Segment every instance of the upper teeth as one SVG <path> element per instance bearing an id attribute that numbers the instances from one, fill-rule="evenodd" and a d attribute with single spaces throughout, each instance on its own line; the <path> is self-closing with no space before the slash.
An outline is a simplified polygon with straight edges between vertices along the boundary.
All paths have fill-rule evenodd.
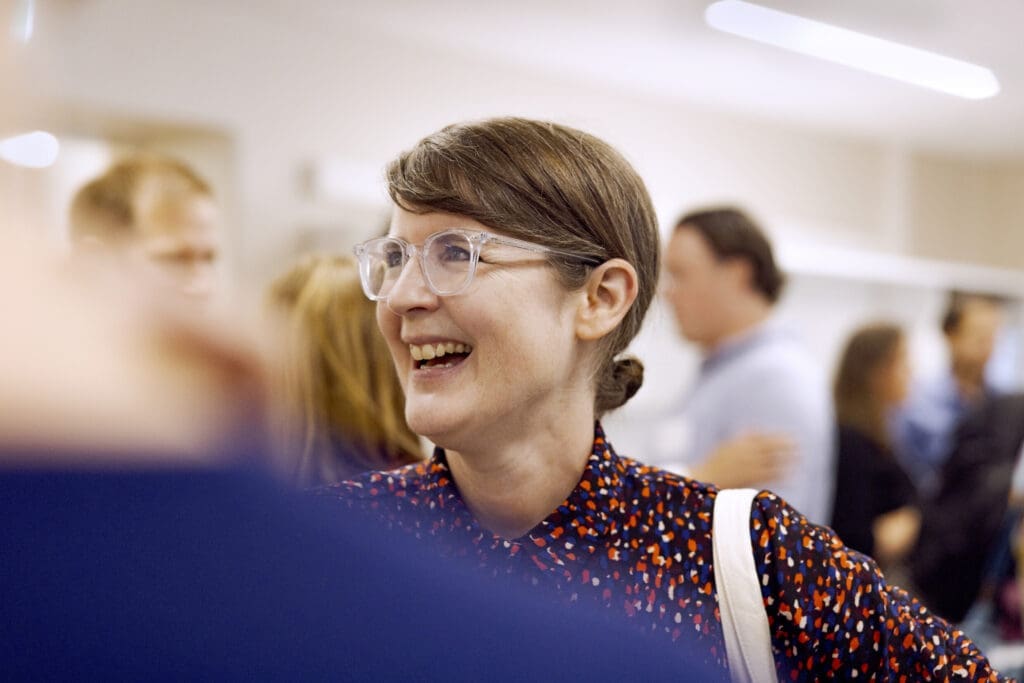
<path id="1" fill-rule="evenodd" d="M 472 351 L 472 347 L 466 344 L 451 342 L 440 343 L 409 346 L 412 358 L 417 361 L 424 360 L 429 360 L 453 353 L 468 353 Z"/>

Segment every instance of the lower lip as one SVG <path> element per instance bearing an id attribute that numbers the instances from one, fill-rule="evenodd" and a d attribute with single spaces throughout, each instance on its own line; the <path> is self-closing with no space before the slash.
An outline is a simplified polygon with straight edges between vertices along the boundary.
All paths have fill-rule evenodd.
<path id="1" fill-rule="evenodd" d="M 420 381 L 442 380 L 449 377 L 460 370 L 470 357 L 471 355 L 462 357 L 455 363 L 449 367 L 438 365 L 427 367 L 417 367 L 413 366 L 412 376 L 415 380 Z"/>

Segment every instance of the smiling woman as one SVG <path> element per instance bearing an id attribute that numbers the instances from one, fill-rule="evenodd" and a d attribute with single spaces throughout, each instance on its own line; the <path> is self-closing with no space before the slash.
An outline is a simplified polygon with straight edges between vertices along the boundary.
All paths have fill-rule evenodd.
<path id="1" fill-rule="evenodd" d="M 385 473 L 372 473 L 320 492 L 349 507 L 365 508 L 450 554 L 466 556 L 489 574 L 517 576 L 529 585 L 551 588 L 565 604 L 594 603 L 631 621 L 654 638 L 685 640 L 713 666 L 729 668 L 721 620 L 712 541 L 716 488 L 617 456 L 604 434 L 598 418 L 627 401 L 641 385 L 642 365 L 619 355 L 638 330 L 656 287 L 659 257 L 657 224 L 646 188 L 631 166 L 607 144 L 583 132 L 549 123 L 507 118 L 451 126 L 423 140 L 390 165 L 387 178 L 395 209 L 388 236 L 357 247 L 364 291 L 377 302 L 377 322 L 389 346 L 405 394 L 408 425 L 439 445 L 429 462 Z M 719 542 L 749 544 L 768 623 L 777 673 L 789 681 L 884 677 L 897 672 L 918 680 L 966 674 L 976 680 L 999 680 L 971 642 L 900 589 L 888 586 L 872 560 L 846 548 L 830 529 L 815 526 L 772 493 L 761 492 L 750 509 L 748 536 Z"/>

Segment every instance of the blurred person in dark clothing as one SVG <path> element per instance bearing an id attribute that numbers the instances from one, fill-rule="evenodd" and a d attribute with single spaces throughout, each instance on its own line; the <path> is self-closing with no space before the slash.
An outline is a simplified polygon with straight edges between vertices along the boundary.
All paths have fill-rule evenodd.
<path id="1" fill-rule="evenodd" d="M 963 619 L 980 594 L 984 583 L 998 580 L 1006 574 L 1011 529 L 1020 512 L 1010 509 L 1014 475 L 1024 443 L 1024 394 L 1011 394 L 993 398 L 965 419 L 954 434 L 954 446 L 941 471 L 939 487 L 934 497 L 924 500 L 920 536 L 912 556 L 912 579 L 924 602 L 945 618 L 958 621 Z"/>
<path id="2" fill-rule="evenodd" d="M 905 400 L 909 381 L 909 364 L 905 336 L 900 327 L 885 322 L 861 327 L 849 338 L 841 356 L 834 385 L 834 394 L 839 435 L 835 504 L 831 525 L 848 546 L 874 557 L 885 571 L 904 558 L 916 539 L 920 521 L 913 484 L 893 454 L 887 432 L 887 414 Z"/>
<path id="3" fill-rule="evenodd" d="M 914 387 L 904 408 L 895 417 L 892 427 L 897 452 L 919 490 L 926 494 L 933 493 L 938 484 L 939 471 L 953 448 L 952 438 L 958 423 L 997 392 L 986 380 L 985 374 L 1003 318 L 1001 300 L 991 296 L 960 292 L 951 292 L 942 321 L 942 328 L 949 355 L 949 367 L 946 373 L 918 384 Z"/>

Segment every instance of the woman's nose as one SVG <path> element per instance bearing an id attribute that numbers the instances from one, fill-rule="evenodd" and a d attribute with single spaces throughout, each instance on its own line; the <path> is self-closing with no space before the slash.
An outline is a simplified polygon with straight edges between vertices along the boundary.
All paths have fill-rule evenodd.
<path id="1" fill-rule="evenodd" d="M 416 310 L 432 310 L 438 306 L 439 298 L 430 288 L 424 276 L 420 253 L 415 253 L 405 265 L 391 289 L 387 298 L 387 307 L 397 315 L 403 315 Z"/>

